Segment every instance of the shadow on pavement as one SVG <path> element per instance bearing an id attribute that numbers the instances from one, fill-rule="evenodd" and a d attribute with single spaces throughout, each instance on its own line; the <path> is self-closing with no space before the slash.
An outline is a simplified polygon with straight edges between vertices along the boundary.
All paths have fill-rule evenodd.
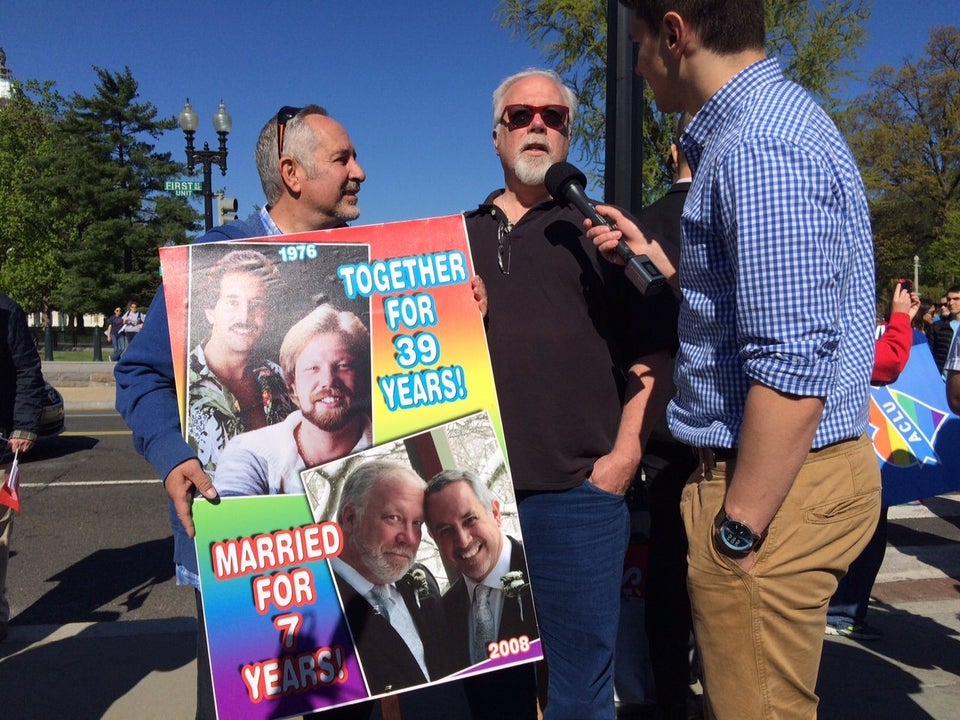
<path id="1" fill-rule="evenodd" d="M 4 720 L 35 720 L 39 718 L 72 718 L 78 720 L 102 718 L 112 706 L 152 673 L 173 671 L 192 662 L 195 658 L 196 644 L 194 633 L 186 632 L 144 634 L 105 635 L 94 625 L 72 637 L 19 648 L 9 641 L 0 646 L 0 692 Z M 160 697 L 154 707 L 143 707 L 139 717 L 171 717 L 169 699 Z M 183 691 L 191 697 L 195 691 L 190 686 Z M 3 657 L 10 650 L 16 654 Z M 123 623 L 128 626 L 138 623 Z"/>
<path id="2" fill-rule="evenodd" d="M 41 439 L 30 453 L 23 454 L 20 461 L 25 465 L 32 462 L 39 462 L 45 460 L 60 458 L 91 449 L 99 443 L 98 438 L 87 436 L 60 436 L 53 438 Z"/>
<path id="3" fill-rule="evenodd" d="M 10 638 L 0 646 L 0 715 L 6 720 L 34 720 L 38 718 L 102 718 L 110 707 L 153 672 L 170 672 L 193 662 L 196 654 L 195 618 L 116 621 L 141 607 L 156 585 L 169 581 L 173 574 L 171 537 L 123 547 L 97 550 L 47 579 L 56 585 L 10 620 Z M 145 708 L 141 717 L 164 717 L 164 697 L 159 708 Z M 184 692 L 191 697 L 195 691 L 190 687 Z"/>
<path id="4" fill-rule="evenodd" d="M 168 537 L 119 548 L 100 549 L 49 578 L 47 582 L 57 582 L 55 586 L 10 620 L 12 625 L 32 625 L 61 624 L 69 622 L 98 622 L 119 620 L 123 613 L 138 609 L 145 601 L 153 587 L 173 578 L 174 567 L 170 560 L 173 554 L 173 538 Z M 120 605 L 124 611 L 100 609 L 105 605 Z"/>
<path id="5" fill-rule="evenodd" d="M 818 717 L 826 719 L 857 718 L 870 718 L 874 720 L 935 720 L 935 716 L 924 711 L 911 697 L 920 693 L 921 685 L 918 679 L 895 664 L 863 648 L 835 641 L 827 641 L 824 645 L 817 690 L 820 699 Z"/>
<path id="6" fill-rule="evenodd" d="M 870 718 L 874 720 L 920 720 L 952 716 L 952 712 L 945 715 L 947 708 L 932 707 L 938 701 L 930 695 L 922 705 L 917 700 L 923 693 L 924 685 L 938 685 L 950 682 L 945 675 L 960 676 L 960 643 L 955 630 L 927 617 L 900 610 L 881 603 L 871 603 L 870 623 L 883 632 L 882 640 L 860 643 L 850 640 L 831 639 L 825 642 L 817 689 L 820 699 L 819 717 L 826 719 L 837 718 Z"/>

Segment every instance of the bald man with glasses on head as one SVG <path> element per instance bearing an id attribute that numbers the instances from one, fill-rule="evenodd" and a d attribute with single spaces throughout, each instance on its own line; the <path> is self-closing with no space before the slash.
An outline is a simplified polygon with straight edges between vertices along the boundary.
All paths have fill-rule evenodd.
<path id="1" fill-rule="evenodd" d="M 115 368 L 117 393 L 116 406 L 133 432 L 135 448 L 151 463 L 163 479 L 171 507 L 170 517 L 174 535 L 177 584 L 195 586 L 198 611 L 198 697 L 197 718 L 216 718 L 204 632 L 191 507 L 196 491 L 211 500 L 218 496 L 196 453 L 184 439 L 180 424 L 164 294 L 162 286 L 150 306 L 150 312 L 136 343 L 129 348 Z M 254 154 L 267 205 L 244 220 L 214 228 L 195 242 L 199 243 L 250 238 L 335 228 L 359 217 L 358 194 L 365 175 L 347 131 L 319 105 L 308 105 L 302 108 L 284 107 L 262 128 Z"/>

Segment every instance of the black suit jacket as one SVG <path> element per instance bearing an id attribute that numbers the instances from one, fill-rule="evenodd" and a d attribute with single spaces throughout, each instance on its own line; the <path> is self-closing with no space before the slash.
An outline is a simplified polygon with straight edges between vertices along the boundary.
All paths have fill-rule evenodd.
<path id="1" fill-rule="evenodd" d="M 949 320 L 932 323 L 927 336 L 931 351 L 938 369 L 942 373 L 953 339 L 953 331 Z"/>
<path id="2" fill-rule="evenodd" d="M 643 230 L 659 240 L 667 242 L 675 248 L 679 248 L 681 244 L 681 225 L 679 221 L 691 182 L 679 182 L 672 185 L 665 195 L 641 210 L 636 216 Z"/>
<path id="3" fill-rule="evenodd" d="M 465 678 L 462 683 L 473 718 L 495 718 L 499 720 L 537 720 L 536 677 L 533 664 L 525 664 Z M 450 627 L 450 642 L 453 647 L 456 669 L 470 666 L 469 639 L 472 631 L 469 611 L 472 602 L 462 576 L 444 594 L 443 601 Z M 532 595 L 528 588 L 518 599 L 505 597 L 497 639 L 501 640 L 526 635 L 532 640 L 539 637 Z M 512 546 L 510 571 L 521 571 L 529 583 L 529 577 L 521 542 L 509 537 Z"/>
<path id="4" fill-rule="evenodd" d="M 424 684 L 428 681 L 403 639 L 386 618 L 377 614 L 367 599 L 358 593 L 349 583 L 334 572 L 333 576 L 339 590 L 344 610 L 370 692 L 375 695 L 407 687 Z M 451 667 L 450 652 L 446 647 L 447 631 L 439 595 L 435 592 L 417 602 L 414 587 L 403 579 L 395 583 L 409 611 L 423 643 L 426 662 L 432 681 L 449 673 Z M 414 566 L 423 570 L 432 589 L 437 587 L 436 580 L 426 567 L 418 564 Z"/>
<path id="5" fill-rule="evenodd" d="M 443 596 L 443 604 L 451 631 L 450 643 L 453 647 L 454 660 L 458 669 L 470 665 L 469 640 L 472 630 L 470 615 L 471 600 L 464 580 L 461 576 Z M 496 640 L 514 638 L 525 635 L 532 640 L 539 637 L 532 595 L 528 588 L 517 598 L 505 597 L 501 619 Z M 508 538 L 512 546 L 510 571 L 521 571 L 529 583 L 529 574 L 526 566 L 522 544 L 513 538 Z"/>

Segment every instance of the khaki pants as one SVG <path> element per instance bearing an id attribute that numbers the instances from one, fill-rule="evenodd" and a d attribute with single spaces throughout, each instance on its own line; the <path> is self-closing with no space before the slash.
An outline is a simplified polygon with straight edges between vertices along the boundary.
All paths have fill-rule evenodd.
<path id="1" fill-rule="evenodd" d="M 721 720 L 810 720 L 817 717 L 816 683 L 821 656 L 828 603 L 846 569 L 869 540 L 876 525 L 880 507 L 880 465 L 866 436 L 810 453 L 778 513 L 772 521 L 753 568 L 745 573 L 730 559 L 715 550 L 712 539 L 714 520 L 724 500 L 728 475 L 733 473 L 735 462 L 702 462 L 684 489 L 681 506 L 689 542 L 688 588 L 691 600 L 695 635 L 703 665 L 706 717 Z"/>

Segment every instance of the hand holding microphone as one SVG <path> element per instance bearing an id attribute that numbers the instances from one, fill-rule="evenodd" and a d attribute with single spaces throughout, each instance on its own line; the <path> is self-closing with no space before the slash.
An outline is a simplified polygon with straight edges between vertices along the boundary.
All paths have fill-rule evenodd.
<path id="1" fill-rule="evenodd" d="M 595 227 L 602 226 L 615 229 L 608 220 L 599 215 L 585 194 L 584 189 L 586 179 L 583 173 L 570 163 L 558 162 L 549 168 L 545 177 L 545 184 L 548 191 L 558 202 L 574 205 Z M 644 295 L 652 295 L 660 292 L 667 283 L 666 278 L 648 256 L 635 254 L 622 238 L 618 241 L 615 252 L 625 262 L 625 273 L 633 285 Z"/>
<path id="2" fill-rule="evenodd" d="M 586 233 L 596 249 L 611 262 L 618 263 L 620 256 L 615 251 L 624 240 L 637 255 L 644 255 L 651 260 L 659 271 L 665 276 L 667 284 L 679 295 L 681 291 L 679 284 L 679 275 L 677 269 L 679 262 L 679 249 L 648 237 L 646 231 L 616 206 L 597 203 L 596 209 L 611 225 L 591 227 Z"/>

